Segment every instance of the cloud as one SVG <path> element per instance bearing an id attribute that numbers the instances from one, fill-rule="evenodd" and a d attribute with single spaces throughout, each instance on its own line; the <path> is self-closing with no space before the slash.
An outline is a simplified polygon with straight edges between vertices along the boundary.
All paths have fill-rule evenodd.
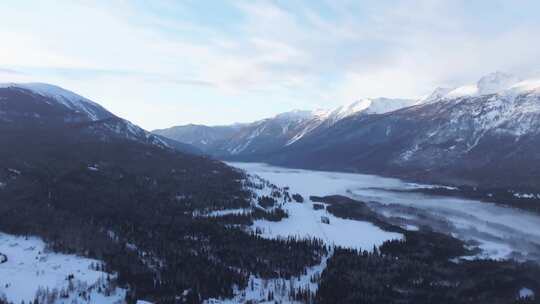
<path id="1" fill-rule="evenodd" d="M 27 74 L 21 71 L 19 71 L 15 69 L 3 67 L 0 66 L 0 83 L 19 82 L 28 82 Z"/>
<path id="2" fill-rule="evenodd" d="M 2 6 L 0 13 L 3 25 L 0 31 L 0 64 L 28 74 L 35 80 L 58 82 L 100 97 L 112 106 L 126 88 L 135 92 L 129 94 L 131 99 L 155 96 L 152 106 L 170 113 L 175 101 L 178 105 L 177 122 L 207 122 L 203 112 L 182 116 L 189 104 L 179 102 L 189 100 L 207 104 L 211 109 L 222 103 L 224 110 L 214 123 L 225 123 L 237 120 L 245 121 L 293 108 L 329 107 L 364 97 L 414 97 L 422 95 L 439 85 L 457 85 L 474 81 L 484 74 L 498 69 L 525 75 L 539 70 L 540 41 L 536 37 L 540 29 L 540 22 L 533 12 L 540 8 L 537 2 L 524 0 L 513 6 L 504 1 L 445 1 L 441 0 L 395 1 L 339 1 L 321 0 L 305 2 L 286 1 L 180 2 L 175 1 L 129 2 L 77 2 L 65 1 L 55 5 L 46 1 L 30 4 L 19 2 Z M 165 127 L 158 118 L 142 117 L 141 122 L 152 127 Z M 224 111 L 233 107 L 250 107 L 251 111 Z M 138 116 L 134 107 L 123 112 L 130 116 Z M 14 76 L 1 71 L 6 79 Z"/>
<path id="3" fill-rule="evenodd" d="M 6 68 L 4 68 L 0 67 L 0 73 L 4 74 L 19 75 L 24 74 L 20 72 L 12 69 Z"/>

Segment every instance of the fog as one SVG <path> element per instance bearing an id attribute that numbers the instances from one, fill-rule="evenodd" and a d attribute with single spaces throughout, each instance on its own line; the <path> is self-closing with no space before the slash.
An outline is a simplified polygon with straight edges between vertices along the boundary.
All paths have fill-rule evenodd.
<path id="1" fill-rule="evenodd" d="M 437 196 L 419 193 L 403 192 L 395 190 L 412 190 L 430 186 L 411 183 L 393 178 L 388 178 L 372 175 L 303 170 L 278 167 L 259 163 L 229 163 L 229 165 L 245 170 L 249 173 L 258 175 L 279 186 L 290 186 L 292 192 L 310 193 L 312 195 L 343 195 L 366 202 L 374 210 L 383 215 L 387 216 L 389 221 L 409 229 L 415 229 L 426 225 L 437 231 L 448 233 L 465 241 L 472 247 L 479 247 L 483 251 L 474 257 L 507 258 L 514 258 L 518 260 L 525 260 L 529 259 L 540 260 L 540 216 L 527 211 L 502 206 L 497 204 L 453 197 Z"/>

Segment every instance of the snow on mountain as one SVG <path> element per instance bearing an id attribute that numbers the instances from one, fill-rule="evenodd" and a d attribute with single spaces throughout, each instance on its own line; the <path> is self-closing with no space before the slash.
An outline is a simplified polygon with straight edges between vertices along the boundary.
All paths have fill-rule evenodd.
<path id="1" fill-rule="evenodd" d="M 533 187 L 537 169 L 529 165 L 539 160 L 538 147 L 540 140 L 540 80 L 534 79 L 519 81 L 514 77 L 496 73 L 482 78 L 476 85 L 464 86 L 457 89 L 439 89 L 416 105 L 379 116 L 355 115 L 319 132 L 314 132 L 284 149 L 255 160 L 281 165 L 310 168 L 341 170 L 362 170 L 366 172 L 387 172 L 398 175 L 415 175 L 445 181 L 495 185 Z"/>
<path id="2" fill-rule="evenodd" d="M 420 99 L 418 103 L 428 103 L 436 101 L 444 97 L 450 93 L 454 88 L 441 87 L 437 87 L 432 93 L 425 97 Z"/>
<path id="3" fill-rule="evenodd" d="M 540 115 L 540 79 L 531 79 L 522 81 L 517 77 L 506 73 L 496 72 L 483 77 L 474 85 L 469 85 L 456 88 L 445 94 L 442 90 L 436 98 L 437 92 L 433 93 L 429 101 L 432 105 L 422 106 L 407 114 L 411 117 L 420 112 L 426 120 L 438 121 L 437 125 L 429 130 L 426 137 L 417 138 L 413 147 L 402 154 L 403 160 L 409 161 L 414 158 L 422 158 L 422 154 L 417 148 L 435 145 L 443 145 L 448 142 L 455 142 L 446 153 L 465 154 L 476 148 L 482 140 L 498 135 L 512 136 L 516 142 L 523 136 L 540 134 L 540 126 L 538 122 Z"/>
<path id="4" fill-rule="evenodd" d="M 479 96 L 493 94 L 503 94 L 511 91 L 515 92 L 516 86 L 519 87 L 524 82 L 520 78 L 510 74 L 497 71 L 486 75 L 480 78 L 477 83 L 465 85 L 454 88 L 438 88 L 430 95 L 421 101 L 424 102 L 433 102 L 442 99 L 452 99 L 469 96 Z"/>
<path id="5" fill-rule="evenodd" d="M 227 133 L 220 132 L 216 139 L 204 146 L 205 152 L 220 158 L 243 160 L 261 160 L 272 156 L 281 157 L 284 150 L 293 151 L 296 146 L 307 140 L 312 149 L 317 149 L 331 142 L 340 142 L 340 137 L 344 138 L 342 150 L 351 145 L 349 137 L 356 133 L 363 134 L 363 130 L 354 126 L 356 121 L 363 121 L 367 115 L 382 114 L 403 120 L 403 124 L 413 123 L 408 119 L 419 120 L 419 124 L 433 123 L 425 137 L 418 137 L 413 144 L 402 151 L 402 161 L 413 161 L 423 147 L 437 141 L 442 145 L 455 140 L 456 144 L 452 145 L 455 153 L 459 151 L 466 153 L 476 146 L 488 130 L 493 130 L 513 136 L 528 134 L 536 129 L 536 113 L 539 107 L 535 94 L 529 95 L 540 90 L 540 80 L 528 80 L 522 81 L 517 77 L 503 72 L 495 72 L 482 77 L 477 83 L 454 88 L 439 87 L 426 97 L 419 99 L 364 98 L 332 109 L 308 111 L 297 110 L 280 114 L 270 118 L 243 125 L 235 129 L 227 129 Z M 404 126 L 387 125 L 376 138 L 392 137 L 402 133 L 397 131 Z M 185 129 L 183 133 L 174 139 L 180 141 L 188 140 L 193 143 L 199 140 L 198 133 Z M 324 135 L 336 125 L 335 135 L 330 136 Z M 216 128 L 206 127 L 212 130 L 211 134 L 218 133 Z M 453 138 L 460 132 L 464 132 L 460 138 Z M 419 132 L 422 130 L 410 130 L 410 132 Z M 205 137 L 199 141 L 208 142 Z M 206 131 L 199 134 L 210 133 Z"/>
<path id="6" fill-rule="evenodd" d="M 502 94 L 510 95 L 511 96 L 515 96 L 522 93 L 540 93 L 540 78 L 532 78 L 534 79 L 529 79 L 521 81 L 515 84 L 503 92 Z"/>
<path id="7" fill-rule="evenodd" d="M 312 111 L 294 110 L 289 112 L 281 113 L 271 118 L 261 120 L 244 126 L 230 138 L 226 141 L 222 142 L 224 150 L 233 155 L 237 155 L 243 153 L 258 153 L 260 150 L 264 152 L 283 147 L 300 138 L 314 129 L 318 127 L 328 119 L 328 111 Z"/>
<path id="8" fill-rule="evenodd" d="M 391 112 L 403 108 L 415 105 L 419 102 L 412 99 L 397 99 L 381 98 L 371 99 L 369 107 L 365 109 L 364 113 L 369 114 L 381 114 Z"/>
<path id="9" fill-rule="evenodd" d="M 540 79 L 532 79 L 521 81 L 516 77 L 498 72 L 482 77 L 478 82 L 476 86 L 476 93 L 462 96 L 454 99 L 462 103 L 474 116 L 476 122 L 477 122 L 475 130 L 479 131 L 496 128 L 508 129 L 507 126 L 514 126 L 514 130 L 521 129 L 521 131 L 513 132 L 516 135 L 523 134 L 523 129 L 535 123 L 532 121 L 525 121 L 530 114 L 535 114 L 540 115 L 540 105 L 538 101 L 540 90 Z M 453 116 L 466 114 L 461 111 L 449 111 L 448 115 Z M 438 100 L 443 102 L 451 96 L 446 96 Z"/>
<path id="10" fill-rule="evenodd" d="M 73 111 L 86 114 L 91 120 L 98 120 L 114 116 L 100 105 L 75 93 L 57 86 L 44 83 L 7 83 L 5 84 L 0 84 L 0 88 L 11 88 L 28 90 L 38 95 L 49 98 L 55 101 L 69 109 L 73 110 Z"/>
<path id="11" fill-rule="evenodd" d="M 409 99 L 401 99 L 379 98 L 372 99 L 366 98 L 328 110 L 323 110 L 319 109 L 311 111 L 306 111 L 296 110 L 279 114 L 273 118 L 283 123 L 283 134 L 287 134 L 289 130 L 294 130 L 285 145 L 290 145 L 299 140 L 312 131 L 322 126 L 329 127 L 343 119 L 360 113 L 369 114 L 381 114 L 393 111 L 398 109 L 416 104 L 417 101 Z M 259 135 L 260 130 L 249 137 L 253 138 Z M 290 127 L 295 125 L 295 129 Z M 238 149 L 233 152 L 238 152 Z"/>
<path id="12" fill-rule="evenodd" d="M 281 113 L 275 116 L 274 119 L 285 121 L 294 121 L 312 118 L 313 117 L 313 113 L 312 111 L 298 110 L 293 110 L 293 111 Z"/>
<path id="13" fill-rule="evenodd" d="M 368 98 L 363 100 L 355 101 L 351 103 L 334 108 L 336 109 L 327 110 L 326 115 L 323 116 L 325 120 L 329 121 L 333 123 L 339 120 L 367 109 L 370 106 L 371 102 Z"/>
<path id="14" fill-rule="evenodd" d="M 418 101 L 410 99 L 395 99 L 380 97 L 382 98 L 366 98 L 358 100 L 348 104 L 343 105 L 333 109 L 324 111 L 319 110 L 314 113 L 331 123 L 334 123 L 345 118 L 359 113 L 372 114 L 381 114 L 397 110 L 398 109 L 414 105 Z"/>
<path id="15" fill-rule="evenodd" d="M 483 77 L 477 82 L 478 94 L 481 95 L 492 94 L 500 92 L 505 90 L 511 87 L 517 83 L 521 80 L 519 78 L 513 75 L 500 72 L 494 72 Z"/>
<path id="16" fill-rule="evenodd" d="M 363 113 L 368 114 L 380 114 L 385 113 L 416 104 L 418 101 L 407 99 L 399 99 L 379 98 L 371 99 L 365 98 L 331 109 L 319 109 L 310 111 L 302 110 L 297 110 L 281 113 L 273 117 L 246 124 L 238 125 L 210 127 L 193 125 L 179 126 L 161 130 L 155 130 L 154 133 L 182 142 L 192 144 L 204 151 L 219 157 L 245 154 L 264 153 L 293 144 L 315 130 L 330 127 L 342 119 Z"/>
<path id="17" fill-rule="evenodd" d="M 398 109 L 414 105 L 418 102 L 411 99 L 374 98 L 374 99 L 365 98 L 330 110 L 317 110 L 309 112 L 311 115 L 311 119 L 305 123 L 303 128 L 287 141 L 286 146 L 290 145 L 296 142 L 314 130 L 322 126 L 329 127 L 343 119 L 360 113 L 367 114 L 381 114 L 394 111 Z"/>
<path id="18" fill-rule="evenodd" d="M 114 138 L 121 138 L 172 149 L 195 154 L 202 154 L 199 150 L 189 145 L 177 142 L 151 133 L 132 123 L 113 114 L 97 103 L 70 91 L 57 86 L 43 83 L 26 83 L 22 84 L 9 83 L 0 85 L 0 121 L 12 125 L 16 124 L 22 128 L 37 121 L 41 125 L 69 126 L 87 135 L 91 134 L 103 140 L 110 140 Z"/>

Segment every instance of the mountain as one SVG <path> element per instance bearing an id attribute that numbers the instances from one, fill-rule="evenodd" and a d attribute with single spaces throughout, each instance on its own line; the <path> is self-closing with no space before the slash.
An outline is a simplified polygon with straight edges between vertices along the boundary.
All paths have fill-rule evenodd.
<path id="1" fill-rule="evenodd" d="M 218 158 L 235 159 L 256 159 L 262 155 L 276 151 L 290 145 L 317 130 L 328 128 L 343 119 L 356 114 L 377 114 L 384 113 L 415 104 L 417 101 L 406 99 L 375 98 L 377 99 L 364 99 L 329 110 L 304 111 L 298 110 L 282 113 L 270 118 L 246 124 L 239 124 L 227 126 L 218 126 L 214 127 L 197 125 L 176 126 L 171 128 L 153 131 L 153 133 L 160 135 L 182 142 L 194 145 L 205 152 Z"/>
<path id="2" fill-rule="evenodd" d="M 20 84 L 10 83 L 8 84 L 0 84 L 0 120 L 5 128 L 20 128 L 24 129 L 31 125 L 42 128 L 48 127 L 63 128 L 67 124 L 71 125 L 82 133 L 92 133 L 105 141 L 114 138 L 123 138 L 156 145 L 165 148 L 172 148 L 184 152 L 198 154 L 202 153 L 197 148 L 152 134 L 124 119 L 118 117 L 107 110 L 100 105 L 90 100 L 72 92 L 53 85 L 41 83 L 34 83 Z"/>
<path id="3" fill-rule="evenodd" d="M 71 122 L 75 123 L 80 122 L 91 122 L 114 118 L 117 117 L 101 106 L 79 95 L 56 86 L 40 83 L 17 84 L 11 83 L 9 84 L 0 84 L 0 88 L 2 95 L 0 99 L 2 108 L 0 113 L 0 117 L 4 122 L 17 121 L 39 121 L 42 123 L 53 122 Z"/>
<path id="4" fill-rule="evenodd" d="M 221 126 L 215 126 L 211 127 L 202 125 L 189 124 L 184 126 L 177 126 L 165 129 L 154 130 L 152 133 L 180 142 L 192 145 L 205 152 L 210 152 L 212 148 L 215 144 L 233 136 L 241 127 L 241 125 Z"/>
<path id="5" fill-rule="evenodd" d="M 246 125 L 214 142 L 207 153 L 219 158 L 246 161 L 260 161 L 280 165 L 315 169 L 366 172 L 410 178 L 426 181 L 463 185 L 540 189 L 537 180 L 540 176 L 540 169 L 530 165 L 540 160 L 540 100 L 539 95 L 540 81 L 535 79 L 523 80 L 504 72 L 494 72 L 483 77 L 473 84 L 450 88 L 437 88 L 428 96 L 418 100 L 364 99 L 332 110 L 320 111 L 295 111 Z M 174 137 L 181 142 L 183 137 Z"/>
<path id="6" fill-rule="evenodd" d="M 383 114 L 351 116 L 338 122 L 330 128 L 314 133 L 293 145 L 260 159 L 276 164 L 310 168 L 367 172 L 392 175 L 457 184 L 484 185 L 507 187 L 525 187 L 540 188 L 537 181 L 540 176 L 540 168 L 530 165 L 540 161 L 540 81 L 534 80 L 520 81 L 516 78 L 500 73 L 495 73 L 482 78 L 476 84 L 453 89 L 438 89 L 421 103 L 414 106 Z"/>

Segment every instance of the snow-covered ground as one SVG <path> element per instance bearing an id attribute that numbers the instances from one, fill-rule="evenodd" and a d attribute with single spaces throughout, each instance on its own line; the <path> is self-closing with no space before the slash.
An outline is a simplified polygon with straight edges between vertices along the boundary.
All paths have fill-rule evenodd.
<path id="1" fill-rule="evenodd" d="M 533 299 L 535 298 L 535 294 L 534 293 L 531 289 L 525 287 L 521 289 L 520 289 L 518 298 L 521 299 Z"/>
<path id="2" fill-rule="evenodd" d="M 339 194 L 370 203 L 376 210 L 383 209 L 385 215 L 401 217 L 410 225 L 416 226 L 415 215 L 417 211 L 444 221 L 448 233 L 465 240 L 473 240 L 479 243 L 479 247 L 484 250 L 479 257 L 505 258 L 510 257 L 540 259 L 540 216 L 526 211 L 478 201 L 453 197 L 433 196 L 417 193 L 406 193 L 397 191 L 424 187 L 424 185 L 409 183 L 402 180 L 371 175 L 293 169 L 277 167 L 259 163 L 229 163 L 233 166 L 245 170 L 250 174 L 257 175 L 281 187 L 289 186 L 291 194 L 299 191 L 306 199 L 310 195 L 328 195 Z M 265 223 L 266 233 L 276 235 L 305 234 L 316 234 L 329 241 L 344 245 L 365 247 L 371 240 L 372 236 L 378 240 L 395 237 L 368 226 L 361 222 L 354 224 L 331 218 L 330 225 L 318 224 L 317 221 L 323 211 L 311 211 L 309 201 L 305 204 L 289 204 L 288 210 L 291 216 L 280 223 Z M 390 208 L 395 205 L 409 208 L 409 213 L 403 213 L 403 208 Z M 319 231 L 316 227 L 322 227 Z"/>
<path id="3" fill-rule="evenodd" d="M 277 237 L 285 237 L 292 236 L 300 238 L 304 238 L 315 237 L 323 240 L 329 245 L 333 245 L 350 248 L 366 250 L 370 250 L 375 246 L 380 246 L 385 240 L 398 239 L 402 238 L 402 234 L 388 232 L 384 231 L 368 222 L 344 219 L 336 217 L 325 210 L 314 210 L 310 200 L 308 199 L 303 203 L 287 203 L 284 208 L 290 216 L 278 222 L 273 222 L 262 220 L 256 220 L 252 226 L 262 232 L 262 236 L 270 238 Z M 323 215 L 329 219 L 329 224 L 325 224 L 321 222 Z"/>
<path id="4" fill-rule="evenodd" d="M 264 220 L 255 220 L 251 229 L 261 232 L 261 236 L 269 238 L 281 238 L 294 237 L 302 239 L 309 238 L 317 238 L 323 240 L 328 245 L 334 245 L 349 248 L 365 250 L 370 250 L 388 240 L 402 238 L 403 236 L 398 233 L 387 232 L 368 222 L 345 219 L 337 217 L 328 212 L 324 209 L 315 210 L 313 206 L 315 202 L 312 202 L 309 197 L 314 194 L 317 195 L 326 194 L 323 192 L 312 191 L 310 186 L 306 187 L 302 187 L 296 183 L 292 184 L 282 179 L 270 178 L 259 172 L 249 172 L 254 173 L 251 177 L 252 180 L 262 184 L 266 181 L 282 189 L 291 186 L 288 191 L 290 195 L 299 194 L 304 198 L 304 203 L 298 203 L 294 201 L 283 204 L 281 199 L 279 199 L 280 205 L 287 213 L 288 217 L 276 222 Z M 252 189 L 259 197 L 264 196 L 271 196 L 272 187 L 267 185 L 262 189 Z M 329 220 L 329 223 L 322 223 L 323 218 Z M 314 188 L 321 189 L 315 185 Z M 236 210 L 229 210 L 233 212 Z"/>
<path id="5" fill-rule="evenodd" d="M 0 254 L 7 256 L 7 262 L 0 263 L 0 297 L 5 297 L 9 302 L 18 303 L 24 302 L 29 303 L 34 300 L 39 289 L 42 297 L 46 296 L 43 291 L 48 290 L 50 296 L 56 289 L 57 295 L 54 304 L 67 303 L 98 303 L 102 304 L 113 303 L 123 303 L 125 295 L 125 290 L 111 287 L 107 282 L 107 273 L 96 270 L 95 265 L 102 265 L 100 261 L 77 256 L 49 252 L 41 239 L 33 237 L 28 238 L 0 233 Z M 83 291 L 88 296 L 84 299 L 78 295 Z"/>

